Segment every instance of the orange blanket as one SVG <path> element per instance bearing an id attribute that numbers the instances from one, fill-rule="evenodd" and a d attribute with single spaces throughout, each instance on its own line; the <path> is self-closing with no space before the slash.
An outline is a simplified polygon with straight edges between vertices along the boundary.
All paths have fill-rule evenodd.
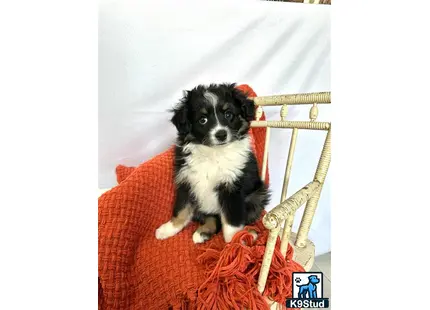
<path id="1" fill-rule="evenodd" d="M 217 277 L 210 269 L 215 267 L 223 242 L 220 234 L 204 244 L 195 245 L 192 240 L 192 235 L 196 228 L 196 224 L 191 224 L 174 237 L 164 240 L 156 240 L 155 231 L 158 226 L 170 219 L 174 200 L 173 169 L 173 148 L 169 149 L 135 168 L 121 166 L 117 166 L 117 177 L 119 185 L 102 195 L 99 199 L 99 309 L 137 309 L 146 310 L 211 308 L 216 309 L 215 302 L 199 299 L 198 291 L 208 291 L 201 285 Z M 288 265 L 288 272 L 285 273 L 287 262 L 283 258 L 279 258 L 279 243 L 276 252 L 281 265 L 278 269 L 288 275 L 280 282 L 276 279 L 280 276 L 269 274 L 268 286 L 273 288 L 264 292 L 269 296 L 276 283 L 283 283 L 281 288 L 277 289 L 278 298 L 284 299 L 291 294 L 290 285 L 291 271 L 302 271 L 301 267 L 292 261 Z M 256 156 L 261 170 L 266 128 L 252 128 L 251 133 L 254 140 Z M 252 89 L 245 85 L 240 85 L 241 90 L 248 92 L 249 96 L 256 96 Z M 219 249 L 210 255 L 205 251 L 212 247 Z M 290 248 L 287 259 L 291 259 L 292 252 Z M 255 283 L 251 282 L 252 288 L 255 292 Z M 264 247 L 258 253 L 264 252 Z M 251 307 L 257 309 L 256 305 Z"/>

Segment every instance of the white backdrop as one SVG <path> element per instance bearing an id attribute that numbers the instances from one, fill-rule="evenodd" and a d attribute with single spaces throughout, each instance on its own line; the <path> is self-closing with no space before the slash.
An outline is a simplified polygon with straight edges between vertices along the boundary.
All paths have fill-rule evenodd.
<path id="1" fill-rule="evenodd" d="M 166 111 L 180 99 L 182 91 L 201 83 L 220 82 L 248 83 L 258 95 L 270 95 L 288 93 L 330 91 L 330 6 L 246 0 L 238 1 L 183 1 L 101 0 L 99 15 L 99 189 L 116 185 L 115 166 L 119 164 L 134 166 L 167 149 L 174 141 L 175 129 L 168 121 L 170 116 Z M 324 132 L 299 131 L 289 190 L 290 195 L 312 180 L 324 139 Z M 274 207 L 279 201 L 291 133 L 289 129 L 274 129 L 271 135 L 269 155 L 269 167 L 273 197 L 270 208 Z M 315 242 L 317 255 L 330 251 L 330 171 L 310 232 L 310 239 Z M 308 120 L 309 107 L 290 107 L 288 116 L 289 120 Z M 330 106 L 320 106 L 319 121 L 330 121 Z M 279 108 L 265 108 L 268 119 L 279 119 Z M 297 230 L 303 207 L 298 213 L 292 230 Z"/>

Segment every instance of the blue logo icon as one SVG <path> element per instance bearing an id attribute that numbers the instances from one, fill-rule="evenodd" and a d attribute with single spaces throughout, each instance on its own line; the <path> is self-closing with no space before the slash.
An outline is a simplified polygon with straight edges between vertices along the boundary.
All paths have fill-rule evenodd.
<path id="1" fill-rule="evenodd" d="M 317 293 L 317 284 L 320 283 L 320 279 L 315 275 L 310 275 L 308 278 L 308 283 L 303 285 L 296 285 L 300 288 L 299 289 L 298 297 L 303 299 L 308 298 L 318 298 Z M 295 279 L 299 281 L 296 282 L 301 282 L 300 278 Z"/>
<path id="2" fill-rule="evenodd" d="M 292 298 L 287 299 L 286 306 L 289 308 L 329 308 L 329 302 L 328 298 L 323 298 L 323 276 L 322 272 L 293 272 L 292 291 Z"/>

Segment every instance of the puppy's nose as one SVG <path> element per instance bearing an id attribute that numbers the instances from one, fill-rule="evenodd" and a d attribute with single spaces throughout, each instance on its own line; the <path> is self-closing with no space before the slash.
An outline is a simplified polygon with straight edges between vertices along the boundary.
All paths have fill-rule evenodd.
<path id="1" fill-rule="evenodd" d="M 227 131 L 225 130 L 218 130 L 220 131 L 216 132 L 215 137 L 216 137 L 218 141 L 223 142 L 226 140 L 227 136 Z"/>

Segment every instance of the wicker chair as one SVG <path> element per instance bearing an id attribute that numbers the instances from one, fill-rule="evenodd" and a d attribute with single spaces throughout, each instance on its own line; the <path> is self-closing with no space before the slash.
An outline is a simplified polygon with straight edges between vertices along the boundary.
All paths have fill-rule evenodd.
<path id="1" fill-rule="evenodd" d="M 331 157 L 331 123 L 316 121 L 318 114 L 318 104 L 329 104 L 331 100 L 331 92 L 324 92 L 320 93 L 314 93 L 257 97 L 252 98 L 257 106 L 256 112 L 256 120 L 251 123 L 251 127 L 267 127 L 262 172 L 261 170 L 262 179 L 266 175 L 269 143 L 271 128 L 284 128 L 293 129 L 285 171 L 280 203 L 263 217 L 263 224 L 270 232 L 258 281 L 258 288 L 260 292 L 264 291 L 272 259 L 277 237 L 281 236 L 281 251 L 285 256 L 289 241 L 295 249 L 293 259 L 301 265 L 308 272 L 314 264 L 315 246 L 312 241 L 308 239 L 308 235 L 327 173 Z M 287 198 L 287 192 L 293 160 L 298 131 L 299 130 L 322 130 L 327 132 L 325 141 L 313 180 L 291 196 Z M 312 105 L 309 114 L 310 121 L 287 121 L 286 118 L 289 105 Z M 263 113 L 263 106 L 281 106 L 279 121 L 259 121 Z M 297 234 L 291 231 L 296 211 L 306 203 L 302 219 Z M 100 195 L 109 189 L 98 190 Z"/>
<path id="2" fill-rule="evenodd" d="M 285 256 L 289 241 L 294 247 L 294 260 L 301 264 L 307 272 L 313 266 L 315 254 L 315 246 L 308 238 L 309 232 L 329 166 L 331 157 L 331 122 L 317 122 L 318 110 L 318 104 L 329 104 L 331 100 L 331 92 L 315 93 L 258 97 L 253 98 L 258 107 L 256 113 L 256 120 L 251 123 L 251 127 L 267 127 L 262 176 L 266 176 L 267 162 L 267 154 L 271 128 L 287 128 L 292 129 L 292 134 L 282 190 L 280 204 L 266 214 L 263 219 L 263 224 L 270 232 L 258 281 L 258 290 L 263 292 L 267 279 L 277 237 L 281 235 L 281 251 Z M 325 141 L 314 179 L 294 194 L 287 198 L 287 192 L 298 132 L 299 129 L 310 130 L 323 130 L 328 132 Z M 312 105 L 309 115 L 310 121 L 287 121 L 286 117 L 289 105 L 308 105 Z M 263 106 L 281 106 L 280 121 L 258 121 L 263 113 Z M 298 232 L 294 234 L 291 230 L 296 211 L 306 203 L 306 205 Z"/>

